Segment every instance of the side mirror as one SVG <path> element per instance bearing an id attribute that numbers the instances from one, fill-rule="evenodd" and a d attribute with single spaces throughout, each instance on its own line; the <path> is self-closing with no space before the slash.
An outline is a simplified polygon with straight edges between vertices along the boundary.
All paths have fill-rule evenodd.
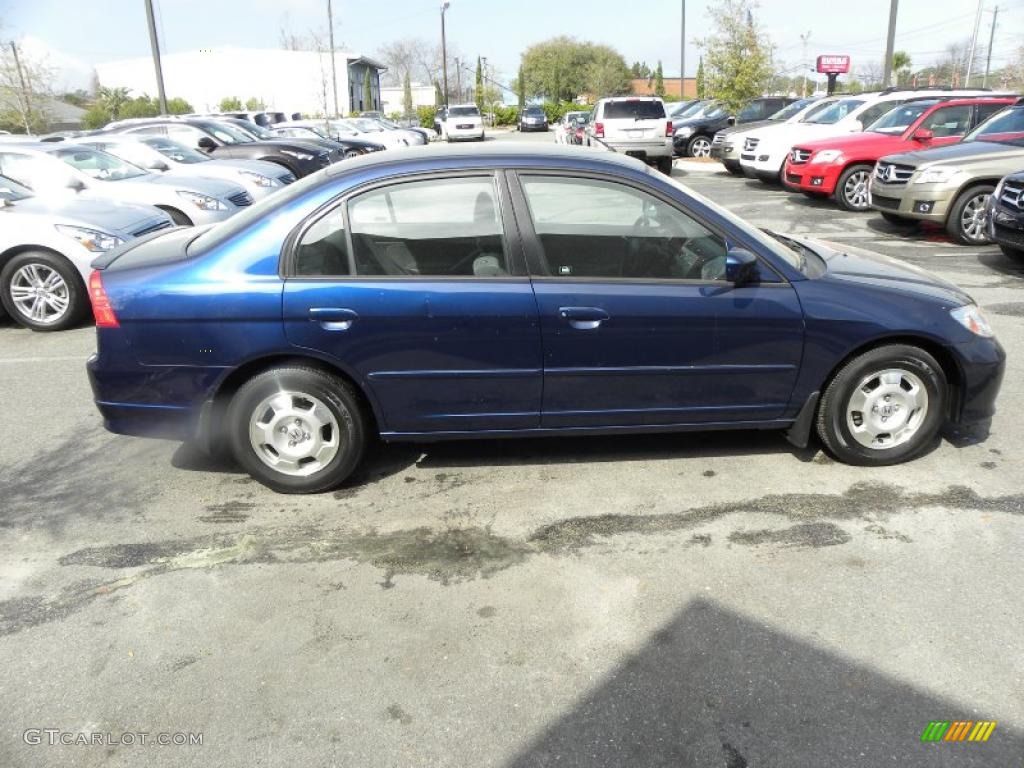
<path id="1" fill-rule="evenodd" d="M 209 152 L 214 150 L 217 146 L 213 139 L 208 136 L 203 136 L 198 139 L 197 146 L 203 150 Z"/>
<path id="2" fill-rule="evenodd" d="M 911 138 L 916 141 L 923 142 L 931 141 L 934 137 L 934 132 L 928 129 L 920 128 L 912 134 Z"/>
<path id="3" fill-rule="evenodd" d="M 68 179 L 66 186 L 70 189 L 74 190 L 75 192 L 79 192 L 85 189 L 86 185 L 83 181 L 76 177 L 73 176 Z"/>
<path id="4" fill-rule="evenodd" d="M 727 118 L 727 124 L 731 126 L 735 125 L 736 123 L 736 118 L 733 116 L 731 116 Z"/>
<path id="5" fill-rule="evenodd" d="M 726 255 L 725 278 L 728 282 L 738 285 L 755 281 L 758 275 L 758 262 L 756 256 L 748 250 L 737 248 L 731 248 Z"/>
<path id="6" fill-rule="evenodd" d="M 170 168 L 165 162 L 161 161 L 155 161 L 149 165 L 147 169 L 161 172 L 165 172 L 170 170 Z"/>

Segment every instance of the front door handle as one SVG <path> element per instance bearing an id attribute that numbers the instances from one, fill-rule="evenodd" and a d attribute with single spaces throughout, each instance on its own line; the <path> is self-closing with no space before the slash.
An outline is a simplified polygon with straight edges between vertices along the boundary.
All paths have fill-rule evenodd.
<path id="1" fill-rule="evenodd" d="M 347 331 L 359 316 L 354 310 L 345 308 L 327 307 L 314 307 L 309 309 L 309 319 L 318 323 L 323 329 L 331 331 Z"/>
<path id="2" fill-rule="evenodd" d="M 559 316 L 568 321 L 569 325 L 574 328 L 580 330 L 592 330 L 598 328 L 603 321 L 610 319 L 608 312 L 600 308 L 594 307 L 561 307 L 559 310 Z"/>

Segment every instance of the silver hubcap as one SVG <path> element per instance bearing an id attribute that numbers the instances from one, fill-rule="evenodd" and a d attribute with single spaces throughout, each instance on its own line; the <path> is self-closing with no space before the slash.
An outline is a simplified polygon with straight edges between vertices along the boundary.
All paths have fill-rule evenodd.
<path id="1" fill-rule="evenodd" d="M 334 413 L 319 399 L 301 392 L 281 391 L 263 400 L 252 413 L 249 428 L 250 443 L 259 458 L 274 470 L 290 476 L 308 476 L 320 470 L 332 461 L 340 449 L 340 431 Z"/>
<path id="2" fill-rule="evenodd" d="M 868 208 L 868 195 L 869 173 L 866 171 L 859 171 L 852 174 L 846 181 L 843 188 L 844 198 L 850 207 L 861 210 Z"/>
<path id="3" fill-rule="evenodd" d="M 67 283 L 56 270 L 42 264 L 26 264 L 18 269 L 12 277 L 9 288 L 12 300 L 19 313 L 39 324 L 48 325 L 58 322 L 67 312 L 70 304 L 70 293 Z"/>
<path id="4" fill-rule="evenodd" d="M 986 208 L 991 194 L 985 193 L 971 198 L 964 207 L 961 216 L 961 231 L 967 239 L 976 242 L 988 242 L 988 237 L 986 231 Z"/>
<path id="5" fill-rule="evenodd" d="M 913 438 L 926 418 L 929 404 L 927 391 L 921 379 L 913 373 L 902 369 L 886 369 L 863 377 L 851 396 L 846 409 L 847 425 L 854 439 L 863 446 L 873 449 L 890 449 L 904 444 Z"/>
<path id="6" fill-rule="evenodd" d="M 692 146 L 692 155 L 695 157 L 709 157 L 711 148 L 710 143 L 707 139 L 697 139 Z"/>

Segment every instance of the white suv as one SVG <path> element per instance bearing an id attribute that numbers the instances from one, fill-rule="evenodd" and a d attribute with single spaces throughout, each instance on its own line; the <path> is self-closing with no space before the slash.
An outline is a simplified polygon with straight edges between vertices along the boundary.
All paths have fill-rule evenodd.
<path id="1" fill-rule="evenodd" d="M 592 118 L 586 129 L 588 146 L 603 146 L 643 160 L 655 163 L 660 171 L 670 175 L 672 169 L 673 149 L 672 141 L 673 133 L 672 121 L 667 117 L 662 99 L 649 97 L 617 97 L 600 99 L 594 109 Z"/>
<path id="2" fill-rule="evenodd" d="M 478 107 L 474 104 L 464 104 L 462 105 L 452 105 L 447 108 L 445 118 L 441 124 L 442 137 L 448 142 L 465 139 L 483 141 L 485 137 L 483 120 Z"/>
<path id="3" fill-rule="evenodd" d="M 746 133 L 740 151 L 740 163 L 745 175 L 756 177 L 766 183 L 775 183 L 779 181 L 786 157 L 795 144 L 861 131 L 894 108 L 907 100 L 929 96 L 977 95 L 981 91 L 920 89 L 922 90 L 896 90 L 841 96 L 826 107 L 811 111 L 798 122 L 768 126 Z"/>

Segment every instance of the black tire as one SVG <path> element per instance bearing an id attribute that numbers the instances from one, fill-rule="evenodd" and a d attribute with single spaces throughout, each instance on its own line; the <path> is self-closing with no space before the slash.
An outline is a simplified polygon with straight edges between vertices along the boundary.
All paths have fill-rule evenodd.
<path id="1" fill-rule="evenodd" d="M 157 206 L 167 213 L 171 218 L 175 226 L 193 226 L 193 221 L 185 214 L 179 210 L 171 207 L 161 206 Z"/>
<path id="2" fill-rule="evenodd" d="M 900 215 L 885 211 L 879 211 L 879 212 L 883 219 L 892 225 L 907 228 L 917 227 L 920 222 Z"/>
<path id="3" fill-rule="evenodd" d="M 273 490 L 283 493 L 318 493 L 337 486 L 350 476 L 362 459 L 368 439 L 367 417 L 354 390 L 346 381 L 334 375 L 315 368 L 295 365 L 270 369 L 252 378 L 239 389 L 230 402 L 225 423 L 228 443 L 235 459 L 252 477 Z M 249 437 L 250 422 L 261 402 L 279 392 L 292 392 L 319 400 L 331 412 L 338 429 L 338 450 L 321 468 L 305 476 L 292 475 L 274 469 L 259 456 Z M 298 429 L 301 434 L 307 425 L 299 425 Z M 334 425 L 329 425 L 327 435 L 333 431 Z M 306 431 L 304 439 L 309 440 L 311 435 Z M 301 396 L 292 399 L 301 403 Z M 317 436 L 323 440 L 325 432 Z"/>
<path id="4" fill-rule="evenodd" d="M 855 164 L 845 169 L 838 179 L 833 195 L 836 203 L 843 210 L 855 212 L 864 212 L 869 210 L 867 188 L 870 182 L 873 165 Z"/>
<path id="5" fill-rule="evenodd" d="M 31 330 L 43 332 L 62 331 L 80 324 L 85 318 L 90 308 L 85 285 L 78 271 L 66 258 L 47 251 L 28 251 L 15 256 L 8 261 L 0 272 L 0 299 L 6 312 L 14 321 Z M 44 299 L 40 308 L 48 315 L 43 318 L 34 318 L 30 313 L 35 305 L 26 307 L 24 303 L 17 303 L 13 294 L 17 288 L 29 289 L 32 272 L 40 278 L 46 279 L 51 275 L 57 275 L 62 283 L 51 290 L 49 300 Z M 65 306 L 63 312 L 58 314 L 54 307 L 53 301 Z M 48 313 L 47 308 L 54 310 L 52 314 Z"/>
<path id="6" fill-rule="evenodd" d="M 745 176 L 741 165 L 738 161 L 730 160 L 724 160 L 723 165 L 726 171 L 733 176 Z"/>
<path id="7" fill-rule="evenodd" d="M 671 175 L 673 168 L 673 161 L 672 157 L 658 157 L 656 163 L 657 169 L 664 174 Z"/>
<path id="8" fill-rule="evenodd" d="M 844 463 L 862 466 L 881 466 L 895 464 L 912 459 L 932 445 L 944 421 L 948 396 L 948 386 L 943 370 L 936 360 L 925 350 L 910 345 L 894 344 L 875 348 L 863 353 L 846 363 L 830 381 L 821 399 L 817 417 L 817 432 L 829 453 Z M 875 373 L 890 370 L 900 371 L 916 378 L 927 394 L 927 407 L 915 429 L 905 440 L 890 447 L 871 447 L 860 442 L 853 434 L 848 422 L 856 419 L 855 412 L 847 413 L 851 398 L 857 393 L 858 387 Z M 867 418 L 876 419 L 874 427 L 884 427 L 878 420 L 885 421 L 881 415 L 860 415 L 862 425 Z M 899 395 L 893 395 L 893 405 L 900 407 Z M 904 387 L 905 379 L 897 385 L 900 390 L 911 392 Z M 885 433 L 877 436 L 882 442 Z M 888 416 L 899 414 L 897 409 Z M 867 389 L 860 389 L 870 397 Z"/>
<path id="9" fill-rule="evenodd" d="M 976 228 L 969 231 L 964 221 L 970 207 L 980 205 L 994 190 L 994 184 L 979 184 L 970 187 L 960 193 L 950 208 L 946 222 L 946 230 L 952 239 L 958 243 L 966 245 L 983 245 L 991 242 L 984 222 L 971 224 Z M 980 232 L 979 236 L 974 236 L 972 232 Z"/>
<path id="10" fill-rule="evenodd" d="M 998 244 L 1003 254 L 1009 258 L 1022 262 L 1024 262 L 1024 249 L 1015 248 L 1004 244 Z"/>
<path id="11" fill-rule="evenodd" d="M 711 145 L 711 139 L 704 135 L 699 134 L 692 137 L 688 142 L 686 146 L 686 155 L 689 157 L 699 157 L 701 158 L 710 157 Z"/>

